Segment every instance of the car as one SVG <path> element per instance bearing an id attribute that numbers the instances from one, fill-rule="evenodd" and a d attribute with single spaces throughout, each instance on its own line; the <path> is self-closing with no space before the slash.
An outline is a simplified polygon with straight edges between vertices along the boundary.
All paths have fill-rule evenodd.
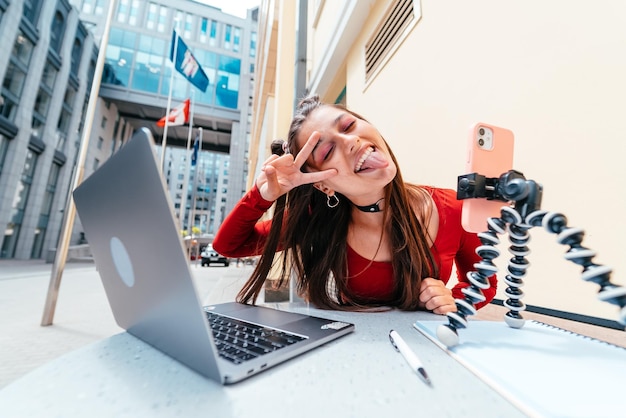
<path id="1" fill-rule="evenodd" d="M 218 253 L 213 249 L 212 245 L 208 244 L 201 253 L 201 266 L 208 266 L 212 263 L 217 263 L 222 264 L 227 267 L 230 265 L 230 259 Z"/>

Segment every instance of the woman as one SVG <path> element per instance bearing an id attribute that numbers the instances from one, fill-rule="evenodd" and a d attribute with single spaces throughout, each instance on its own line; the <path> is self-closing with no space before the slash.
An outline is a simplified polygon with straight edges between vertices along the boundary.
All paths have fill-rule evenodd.
<path id="1" fill-rule="evenodd" d="M 272 267 L 276 251 L 282 251 L 281 283 L 294 268 L 298 279 L 298 289 L 303 297 L 320 308 L 356 310 L 374 306 L 389 306 L 407 310 L 425 309 L 442 315 L 457 310 L 453 298 L 462 298 L 461 289 L 470 286 L 465 275 L 480 258 L 474 251 L 480 243 L 476 235 L 464 232 L 460 224 L 461 206 L 454 191 L 404 183 L 393 154 L 377 129 L 358 115 L 340 106 L 321 103 L 316 95 L 303 100 L 299 105 L 289 131 L 288 140 L 283 146 L 285 153 L 273 144 L 274 155 L 267 159 L 255 184 L 224 221 L 213 242 L 214 249 L 230 258 L 262 254 L 255 270 L 238 295 L 238 301 L 246 303 L 255 301 Z M 486 299 L 476 306 L 481 307 L 495 297 L 496 279 L 495 275 L 490 278 L 491 288 L 484 291 Z M 459 281 L 451 290 L 445 286 L 451 275 L 453 261 L 457 269 Z M 272 220 L 258 221 L 275 202 L 276 206 Z"/>

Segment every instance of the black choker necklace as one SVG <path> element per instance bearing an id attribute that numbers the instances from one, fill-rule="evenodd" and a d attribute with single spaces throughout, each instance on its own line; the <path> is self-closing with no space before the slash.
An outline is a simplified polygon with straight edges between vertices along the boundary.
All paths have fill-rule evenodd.
<path id="1" fill-rule="evenodd" d="M 379 207 L 380 202 L 384 200 L 384 198 L 382 198 L 373 204 L 364 206 L 355 205 L 355 207 L 361 211 L 369 213 L 381 212 L 383 210 Z"/>

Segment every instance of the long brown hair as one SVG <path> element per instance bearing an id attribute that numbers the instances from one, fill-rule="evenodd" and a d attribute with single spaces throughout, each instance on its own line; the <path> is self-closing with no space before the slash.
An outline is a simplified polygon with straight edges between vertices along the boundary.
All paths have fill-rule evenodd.
<path id="1" fill-rule="evenodd" d="M 275 262 L 281 262 L 279 273 L 279 285 L 283 285 L 293 269 L 297 277 L 297 290 L 319 308 L 350 310 L 361 309 L 366 306 L 393 306 L 407 310 L 417 310 L 421 280 L 426 277 L 438 277 L 438 269 L 430 249 L 426 227 L 432 208 L 428 192 L 422 188 L 404 183 L 395 157 L 390 149 L 391 158 L 398 168 L 396 176 L 385 189 L 386 208 L 383 220 L 389 231 L 393 257 L 392 261 L 395 280 L 395 287 L 391 301 L 372 301 L 352 294 L 348 285 L 347 268 L 347 234 L 352 212 L 352 203 L 338 192 L 339 205 L 333 208 L 328 207 L 326 195 L 309 184 L 302 185 L 291 190 L 276 201 L 270 232 L 260 259 L 252 275 L 238 294 L 237 300 L 244 303 L 255 302 Z M 320 103 L 318 96 L 310 96 L 300 102 L 290 127 L 287 144 L 288 151 L 295 155 L 299 152 L 296 139 L 304 122 L 312 111 L 322 106 L 333 106 L 349 112 L 359 119 L 366 119 L 340 106 Z M 280 155 L 282 147 L 276 142 L 272 147 L 273 152 Z M 282 256 L 276 258 L 276 251 L 282 248 Z M 420 213 L 416 214 L 416 207 Z"/>

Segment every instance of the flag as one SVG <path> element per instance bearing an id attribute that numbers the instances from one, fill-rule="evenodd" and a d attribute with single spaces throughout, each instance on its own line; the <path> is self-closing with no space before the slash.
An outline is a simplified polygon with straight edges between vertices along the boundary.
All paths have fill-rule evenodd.
<path id="1" fill-rule="evenodd" d="M 171 110 L 169 115 L 167 118 L 169 126 L 174 126 L 183 125 L 189 121 L 189 117 L 190 99 L 186 99 L 183 103 Z M 166 116 L 157 121 L 156 124 L 159 127 L 165 127 Z"/>
<path id="2" fill-rule="evenodd" d="M 197 135 L 194 141 L 193 148 L 191 156 L 191 166 L 196 166 L 198 156 L 200 137 L 201 136 Z"/>
<path id="3" fill-rule="evenodd" d="M 173 32 L 170 53 L 170 59 L 174 64 L 176 70 L 183 75 L 186 79 L 203 92 L 206 92 L 209 83 L 209 79 L 204 71 L 180 36 L 174 30 Z M 176 50 L 176 57 L 174 57 L 174 50 Z M 177 41 L 179 45 L 175 45 Z"/>

